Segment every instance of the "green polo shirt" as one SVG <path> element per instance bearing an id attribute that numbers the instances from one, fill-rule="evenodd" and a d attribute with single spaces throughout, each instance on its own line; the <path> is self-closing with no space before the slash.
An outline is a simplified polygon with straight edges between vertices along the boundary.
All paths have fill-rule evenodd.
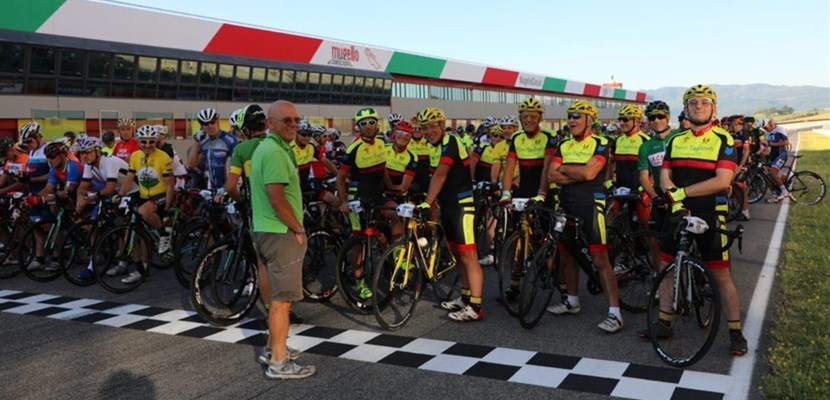
<path id="1" fill-rule="evenodd" d="M 283 184 L 286 197 L 298 221 L 302 224 L 303 220 L 302 203 L 302 196 L 297 167 L 293 152 L 285 141 L 277 135 L 268 132 L 266 137 L 257 147 L 252 157 L 250 178 L 251 190 L 251 200 L 253 215 L 253 232 L 288 233 L 288 226 L 278 218 L 269 200 L 266 188 L 267 184 Z"/>

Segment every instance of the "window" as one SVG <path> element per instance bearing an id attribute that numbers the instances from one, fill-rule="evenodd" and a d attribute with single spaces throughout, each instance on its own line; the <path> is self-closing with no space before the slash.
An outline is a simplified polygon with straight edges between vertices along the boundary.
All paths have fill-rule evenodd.
<path id="1" fill-rule="evenodd" d="M 177 82 L 178 66 L 178 60 L 172 59 L 161 59 L 160 64 L 159 83 L 167 83 L 174 84 Z"/>
<path id="2" fill-rule="evenodd" d="M 383 82 L 383 87 L 384 95 L 388 97 L 392 95 L 392 87 L 393 81 L 390 79 L 385 79 Z"/>
<path id="3" fill-rule="evenodd" d="M 310 72 L 308 78 L 308 90 L 311 91 L 317 92 L 320 88 L 320 73 L 314 72 Z"/>
<path id="4" fill-rule="evenodd" d="M 130 98 L 134 97 L 134 82 L 121 82 L 113 81 L 112 86 L 111 93 L 112 97 L 119 97 Z"/>
<path id="5" fill-rule="evenodd" d="M 135 71 L 135 56 L 130 55 L 116 54 L 114 57 L 114 70 L 113 75 L 114 79 L 121 80 L 133 80 Z"/>
<path id="6" fill-rule="evenodd" d="M 199 80 L 201 85 L 214 85 L 217 71 L 217 65 L 213 63 L 204 63 L 204 62 L 200 64 L 200 78 Z"/>
<path id="7" fill-rule="evenodd" d="M 31 50 L 30 67 L 31 74 L 46 75 L 55 75 L 55 63 L 56 65 L 55 48 L 47 47 L 34 46 Z"/>
<path id="8" fill-rule="evenodd" d="M 363 77 L 354 77 L 353 92 L 357 94 L 363 94 L 364 92 L 364 83 L 365 81 Z"/>
<path id="9" fill-rule="evenodd" d="M 24 73 L 24 55 L 23 46 L 19 44 L 7 43 L 0 43 L 0 73 Z"/>
<path id="10" fill-rule="evenodd" d="M 355 77 L 351 76 L 346 76 L 344 77 L 343 88 L 343 93 L 346 94 L 352 94 L 354 91 L 354 85 Z"/>
<path id="11" fill-rule="evenodd" d="M 327 104 L 332 102 L 332 94 L 333 90 L 332 85 L 332 78 L 331 74 L 324 73 L 320 75 L 320 103 Z"/>
<path id="12" fill-rule="evenodd" d="M 290 70 L 283 70 L 281 76 L 281 82 L 280 91 L 291 91 L 294 86 L 294 71 Z"/>
<path id="13" fill-rule="evenodd" d="M 153 57 L 138 57 L 138 74 L 137 81 L 145 83 L 153 83 L 157 80 L 156 76 L 157 68 L 157 58 Z"/>
<path id="14" fill-rule="evenodd" d="M 183 60 L 181 63 L 181 69 L 180 84 L 196 84 L 196 77 L 198 65 L 198 61 L 190 61 Z"/>
<path id="15" fill-rule="evenodd" d="M 77 77 L 79 78 L 83 76 L 83 51 L 71 49 L 61 49 L 61 59 L 60 76 L 65 77 Z"/>
<path id="16" fill-rule="evenodd" d="M 236 66 L 236 81 L 235 86 L 248 86 L 248 82 L 250 79 L 251 71 L 251 67 L 245 66 Z"/>
<path id="17" fill-rule="evenodd" d="M 234 65 L 221 64 L 219 65 L 218 84 L 220 86 L 231 86 L 233 81 L 234 73 Z"/>
<path id="18" fill-rule="evenodd" d="M 251 101 L 251 94 L 249 88 L 251 82 L 250 77 L 251 68 L 247 66 L 236 66 L 236 78 L 234 82 L 234 88 L 233 99 L 236 101 Z"/>
<path id="19" fill-rule="evenodd" d="M 86 61 L 87 65 L 87 79 L 108 79 L 110 75 L 110 67 L 112 64 L 112 53 L 94 52 L 88 52 Z"/>
<path id="20" fill-rule="evenodd" d="M 295 71 L 295 89 L 299 91 L 306 91 L 308 88 L 307 81 L 308 83 L 308 72 L 304 71 Z"/>

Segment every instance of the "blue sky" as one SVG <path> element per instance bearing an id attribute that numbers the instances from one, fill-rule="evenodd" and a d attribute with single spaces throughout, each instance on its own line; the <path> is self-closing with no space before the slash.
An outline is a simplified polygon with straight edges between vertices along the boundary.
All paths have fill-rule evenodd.
<path id="1" fill-rule="evenodd" d="M 830 87 L 830 3 L 826 0 L 751 1 L 747 0 L 647 1 L 601 1 L 597 0 L 513 2 L 486 0 L 475 1 L 459 0 L 382 1 L 378 0 L 346 1 L 305 0 L 301 1 L 121 0 L 128 3 L 321 37 L 361 43 L 593 83 L 607 82 L 612 75 L 628 89 L 644 90 L 667 86 L 688 86 L 698 83 L 735 84 L 765 83 L 777 85 L 810 85 Z"/>

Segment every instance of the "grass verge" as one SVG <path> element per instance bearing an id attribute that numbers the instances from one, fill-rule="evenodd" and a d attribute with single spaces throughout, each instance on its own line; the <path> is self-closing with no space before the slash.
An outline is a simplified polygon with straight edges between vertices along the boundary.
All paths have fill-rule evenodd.
<path id="1" fill-rule="evenodd" d="M 768 399 L 830 399 L 830 233 L 830 199 L 826 198 L 814 206 L 802 206 L 791 204 L 788 220 L 787 239 L 784 248 L 784 255 L 778 271 L 781 293 L 781 301 L 778 305 L 778 317 L 772 330 L 773 345 L 770 349 L 770 374 L 764 378 L 761 390 Z M 830 178 L 830 136 L 813 133 L 801 133 L 800 138 L 800 152 L 803 156 L 799 161 L 797 169 L 814 171 L 826 179 Z"/>

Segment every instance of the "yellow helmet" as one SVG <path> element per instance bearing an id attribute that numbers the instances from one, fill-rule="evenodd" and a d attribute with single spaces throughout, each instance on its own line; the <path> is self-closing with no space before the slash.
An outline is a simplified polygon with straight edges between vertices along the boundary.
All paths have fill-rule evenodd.
<path id="1" fill-rule="evenodd" d="M 619 118 L 623 118 L 642 119 L 643 115 L 643 111 L 638 106 L 629 104 L 620 108 L 618 116 Z"/>
<path id="2" fill-rule="evenodd" d="M 544 112 L 544 108 L 542 103 L 537 99 L 533 97 L 529 97 L 521 102 L 519 106 L 519 113 L 528 111 L 532 111 L 542 113 Z"/>
<path id="3" fill-rule="evenodd" d="M 684 94 L 683 98 L 683 102 L 684 106 L 691 98 L 702 97 L 710 99 L 715 104 L 717 104 L 717 96 L 715 92 L 709 87 L 705 85 L 699 84 L 689 88 Z"/>
<path id="4" fill-rule="evenodd" d="M 444 112 L 440 109 L 432 107 L 428 107 L 422 111 L 419 115 L 419 121 L 421 126 L 429 124 L 433 122 L 442 122 L 447 121 Z"/>
<path id="5" fill-rule="evenodd" d="M 572 102 L 567 111 L 568 114 L 573 113 L 577 113 L 586 115 L 591 117 L 595 120 L 598 119 L 598 111 L 595 105 L 587 101 L 583 100 L 576 100 Z"/>
<path id="6" fill-rule="evenodd" d="M 377 112 L 374 108 L 369 107 L 358 110 L 355 116 L 355 122 L 359 122 L 364 119 L 371 118 L 378 120 L 380 119 Z"/>
<path id="7" fill-rule="evenodd" d="M 494 125 L 488 129 L 488 133 L 493 134 L 499 134 L 503 132 L 503 128 L 499 125 Z"/>

